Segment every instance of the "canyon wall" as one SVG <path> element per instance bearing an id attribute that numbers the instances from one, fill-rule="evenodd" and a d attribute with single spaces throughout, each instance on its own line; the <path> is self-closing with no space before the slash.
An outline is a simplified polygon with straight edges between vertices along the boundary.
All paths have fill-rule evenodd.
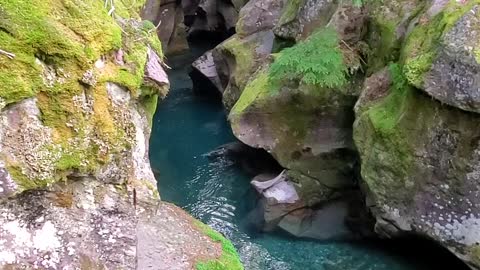
<path id="1" fill-rule="evenodd" d="M 151 170 L 148 155 L 150 131 L 158 99 L 168 94 L 169 82 L 163 67 L 162 45 L 157 37 L 155 24 L 138 16 L 144 2 L 126 0 L 120 1 L 74 0 L 22 1 L 9 0 L 0 2 L 0 136 L 0 269 L 148 269 L 182 269 L 226 267 L 230 269 L 243 269 L 232 245 L 220 235 L 174 206 L 160 201 L 156 181 Z"/>

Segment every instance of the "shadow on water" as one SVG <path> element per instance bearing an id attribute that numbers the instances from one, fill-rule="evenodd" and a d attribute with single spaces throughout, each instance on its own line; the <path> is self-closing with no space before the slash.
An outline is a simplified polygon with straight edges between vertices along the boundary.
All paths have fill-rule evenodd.
<path id="1" fill-rule="evenodd" d="M 239 168 L 234 160 L 225 158 L 220 155 L 212 158 L 212 151 L 221 146 L 235 141 L 220 102 L 208 96 L 193 94 L 191 81 L 188 75 L 191 62 L 212 46 L 207 44 L 196 44 L 189 53 L 168 57 L 168 64 L 174 68 L 168 72 L 171 82 L 171 91 L 166 100 L 160 102 L 155 116 L 150 146 L 150 159 L 157 178 L 162 199 L 177 204 L 199 219 L 221 232 L 232 241 L 239 252 L 247 270 L 396 270 L 406 270 L 449 269 L 456 270 L 469 269 L 447 251 L 426 240 L 417 238 L 408 238 L 391 241 L 374 240 L 358 242 L 321 242 L 305 239 L 294 238 L 281 232 L 263 233 L 255 224 L 261 214 L 254 211 L 256 204 L 257 196 L 249 184 L 252 175 Z"/>

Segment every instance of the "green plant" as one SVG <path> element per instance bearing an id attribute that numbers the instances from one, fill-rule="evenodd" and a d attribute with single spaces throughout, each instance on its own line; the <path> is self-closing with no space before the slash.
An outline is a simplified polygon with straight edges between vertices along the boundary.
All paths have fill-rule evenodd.
<path id="1" fill-rule="evenodd" d="M 203 233 L 209 237 L 215 242 L 221 243 L 222 249 L 222 253 L 221 257 L 217 259 L 204 262 L 200 262 L 196 264 L 196 270 L 242 270 L 244 269 L 241 263 L 236 250 L 232 243 L 219 233 L 215 231 L 207 225 L 206 225 L 199 221 L 195 221 L 194 223 Z"/>
<path id="2" fill-rule="evenodd" d="M 270 69 L 270 76 L 272 81 L 281 81 L 285 79 L 294 80 L 300 80 L 304 83 L 317 86 L 333 88 L 343 86 L 346 82 L 346 67 L 343 61 L 343 56 L 338 45 L 339 42 L 336 31 L 330 28 L 325 28 L 315 33 L 306 40 L 292 47 L 283 50 L 276 61 L 272 65 Z"/>

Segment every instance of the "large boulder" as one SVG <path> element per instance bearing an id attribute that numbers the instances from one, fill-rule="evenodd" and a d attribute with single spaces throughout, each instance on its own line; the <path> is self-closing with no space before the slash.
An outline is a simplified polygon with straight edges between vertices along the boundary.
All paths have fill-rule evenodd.
<path id="1" fill-rule="evenodd" d="M 418 24 L 412 31 L 406 43 L 403 57 L 406 64 L 406 74 L 410 83 L 423 90 L 431 96 L 441 102 L 463 110 L 480 113 L 480 59 L 479 54 L 480 34 L 478 30 L 480 26 L 479 20 L 480 5 L 479 1 L 459 1 L 453 2 L 443 1 L 443 5 L 434 5 L 418 20 Z"/>
<path id="2" fill-rule="evenodd" d="M 480 219 L 479 220 L 480 207 L 480 115 L 444 105 L 409 85 L 400 67 L 393 65 L 387 70 L 383 70 L 367 81 L 362 97 L 356 107 L 357 119 L 354 128 L 354 136 L 361 158 L 361 174 L 364 181 L 368 205 L 377 219 L 376 232 L 388 238 L 406 234 L 422 235 L 443 245 L 475 269 L 479 269 Z"/>
<path id="3" fill-rule="evenodd" d="M 280 18 L 281 12 L 285 4 L 285 0 L 251 0 L 241 9 L 238 22 L 236 26 L 236 33 L 241 37 L 245 37 L 252 34 L 260 31 L 271 30 L 277 23 Z"/>
<path id="4" fill-rule="evenodd" d="M 221 85 L 219 89 L 222 94 L 225 107 L 230 110 L 239 98 L 243 90 L 251 78 L 251 76 L 266 60 L 272 51 L 274 40 L 274 33 L 270 30 L 255 33 L 244 38 L 241 38 L 236 35 L 217 46 L 212 52 L 214 62 Z"/>
<path id="5" fill-rule="evenodd" d="M 356 155 L 352 138 L 352 124 L 354 120 L 353 107 L 357 98 L 354 86 L 348 86 L 343 89 L 323 89 L 319 87 L 304 85 L 286 85 L 279 89 L 271 90 L 268 85 L 269 81 L 267 71 L 262 71 L 257 76 L 245 89 L 240 98 L 230 113 L 229 118 L 234 133 L 238 139 L 250 146 L 267 150 L 285 168 L 296 171 L 315 179 L 332 188 L 351 187 L 354 183 L 353 169 L 356 162 Z"/>

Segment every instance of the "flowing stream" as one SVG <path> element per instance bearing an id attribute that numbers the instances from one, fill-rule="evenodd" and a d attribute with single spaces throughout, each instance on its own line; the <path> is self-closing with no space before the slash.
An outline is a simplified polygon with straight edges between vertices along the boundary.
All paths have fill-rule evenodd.
<path id="1" fill-rule="evenodd" d="M 208 97 L 194 95 L 188 73 L 190 64 L 203 51 L 199 49 L 167 60 L 174 67 L 169 73 L 171 84 L 171 92 L 165 100 L 160 102 L 155 116 L 150 147 L 151 163 L 159 183 L 159 189 L 162 199 L 174 203 L 223 234 L 234 243 L 247 270 L 281 270 L 285 269 L 300 270 L 380 270 L 447 269 L 434 267 L 420 255 L 399 253 L 392 246 L 379 243 L 323 243 L 311 240 L 298 239 L 279 233 L 261 233 L 252 231 L 248 219 L 248 213 L 254 208 L 256 197 L 249 184 L 250 177 L 226 160 L 211 161 L 205 155 L 222 144 L 235 141 L 220 103 Z"/>

